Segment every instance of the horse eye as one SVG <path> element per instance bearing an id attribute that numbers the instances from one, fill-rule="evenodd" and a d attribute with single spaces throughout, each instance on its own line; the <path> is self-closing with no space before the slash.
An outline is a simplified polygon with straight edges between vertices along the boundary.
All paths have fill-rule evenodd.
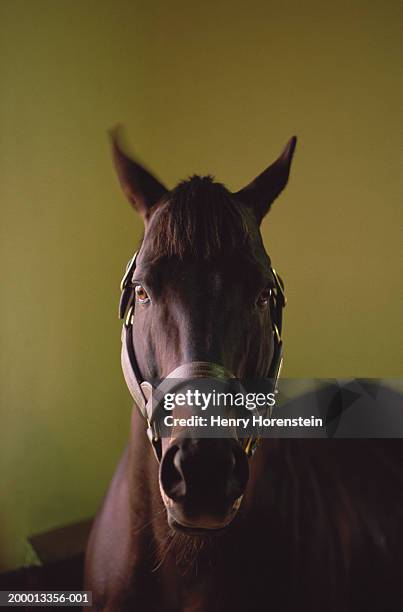
<path id="1" fill-rule="evenodd" d="M 136 285 L 135 289 L 135 293 L 136 297 L 140 303 L 146 303 L 150 301 L 150 299 L 145 288 L 141 285 Z"/>
<path id="2" fill-rule="evenodd" d="M 260 307 L 265 307 L 268 305 L 271 294 L 271 289 L 272 288 L 268 287 L 261 291 L 257 301 L 257 305 Z"/>

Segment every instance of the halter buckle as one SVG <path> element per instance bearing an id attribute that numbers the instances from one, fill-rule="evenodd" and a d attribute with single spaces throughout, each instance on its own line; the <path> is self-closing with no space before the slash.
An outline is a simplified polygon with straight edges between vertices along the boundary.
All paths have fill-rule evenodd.
<path id="1" fill-rule="evenodd" d="M 284 289 L 284 284 L 281 278 L 274 268 L 272 268 L 272 272 L 275 279 L 276 285 L 276 291 L 277 295 L 276 297 L 280 296 L 281 298 L 282 306 L 285 307 L 287 302 L 287 301 Z"/>
<path id="2" fill-rule="evenodd" d="M 132 275 L 133 275 L 136 263 L 136 259 L 138 252 L 137 250 L 129 261 L 126 267 L 126 270 L 120 284 L 120 289 L 122 293 L 124 289 L 125 289 L 131 280 Z"/>
<path id="3" fill-rule="evenodd" d="M 129 308 L 129 309 L 126 316 L 125 322 L 124 324 L 126 328 L 130 327 L 132 324 L 132 319 L 134 312 L 134 308 L 133 303 Z"/>
<path id="4" fill-rule="evenodd" d="M 274 335 L 276 339 L 278 344 L 282 343 L 281 342 L 281 338 L 280 333 L 278 327 L 276 323 L 273 323 L 273 329 Z"/>

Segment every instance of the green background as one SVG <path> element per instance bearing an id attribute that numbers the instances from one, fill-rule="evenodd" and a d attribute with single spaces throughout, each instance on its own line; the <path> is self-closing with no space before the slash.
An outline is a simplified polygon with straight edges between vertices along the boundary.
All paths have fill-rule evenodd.
<path id="1" fill-rule="evenodd" d="M 142 225 L 120 193 L 111 165 L 106 130 L 122 122 L 132 149 L 170 186 L 191 173 L 212 173 L 230 188 L 238 189 L 269 164 L 294 132 L 299 138 L 291 180 L 263 227 L 265 241 L 274 263 L 285 279 L 289 301 L 285 320 L 286 375 L 290 377 L 396 377 L 401 375 L 402 229 L 402 160 L 400 155 L 402 94 L 401 1 L 222 2 L 90 0 L 0 0 L 0 116 L 1 268 L 0 568 L 19 567 L 27 561 L 26 536 L 92 515 L 98 506 L 128 434 L 130 399 L 120 371 L 120 324 L 117 318 L 118 284 L 124 266 L 138 243 Z"/>

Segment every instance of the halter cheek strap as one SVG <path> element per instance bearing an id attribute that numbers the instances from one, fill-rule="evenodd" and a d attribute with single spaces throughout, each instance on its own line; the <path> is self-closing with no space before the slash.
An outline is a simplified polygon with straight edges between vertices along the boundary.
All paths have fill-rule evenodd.
<path id="1" fill-rule="evenodd" d="M 119 318 L 124 320 L 122 331 L 122 341 L 121 362 L 123 372 L 127 386 L 147 425 L 147 434 L 154 451 L 157 461 L 161 460 L 162 451 L 161 440 L 156 425 L 155 403 L 152 396 L 161 397 L 181 385 L 179 379 L 211 378 L 224 379 L 235 378 L 233 374 L 220 365 L 209 362 L 191 362 L 183 364 L 176 368 L 156 387 L 142 378 L 135 354 L 133 339 L 133 326 L 135 307 L 135 295 L 132 280 L 136 265 L 137 251 L 127 265 L 126 270 L 120 285 L 121 293 L 119 308 Z M 271 271 L 275 280 L 275 285 L 270 294 L 270 310 L 274 347 L 274 352 L 267 379 L 273 380 L 273 391 L 275 390 L 280 373 L 283 360 L 281 332 L 282 326 L 282 311 L 286 303 L 283 281 L 272 267 Z M 248 457 L 252 456 L 257 447 L 260 438 L 256 435 L 248 438 L 245 443 L 244 449 Z"/>

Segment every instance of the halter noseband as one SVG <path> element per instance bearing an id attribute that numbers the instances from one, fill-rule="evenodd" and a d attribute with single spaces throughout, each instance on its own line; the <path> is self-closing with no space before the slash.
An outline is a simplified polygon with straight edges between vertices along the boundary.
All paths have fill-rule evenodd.
<path id="1" fill-rule="evenodd" d="M 183 364 L 176 368 L 156 387 L 142 378 L 135 354 L 133 340 L 133 324 L 135 309 L 135 292 L 132 280 L 136 265 L 137 251 L 127 265 L 126 270 L 120 285 L 121 293 L 119 308 L 119 318 L 123 320 L 121 362 L 126 383 L 133 398 L 147 424 L 147 434 L 152 445 L 156 458 L 160 462 L 162 453 L 161 440 L 156 424 L 154 406 L 152 399 L 152 392 L 168 393 L 172 391 L 178 384 L 178 379 L 189 378 L 203 378 L 208 377 L 220 379 L 235 378 L 233 374 L 220 365 L 209 362 L 192 362 Z M 273 268 L 270 268 L 276 284 L 271 290 L 269 300 L 274 346 L 274 353 L 267 378 L 272 381 L 272 390 L 275 391 L 283 362 L 282 340 L 281 336 L 282 326 L 282 311 L 286 304 L 283 281 Z M 249 436 L 244 446 L 244 450 L 248 457 L 252 456 L 259 442 L 259 436 Z"/>

